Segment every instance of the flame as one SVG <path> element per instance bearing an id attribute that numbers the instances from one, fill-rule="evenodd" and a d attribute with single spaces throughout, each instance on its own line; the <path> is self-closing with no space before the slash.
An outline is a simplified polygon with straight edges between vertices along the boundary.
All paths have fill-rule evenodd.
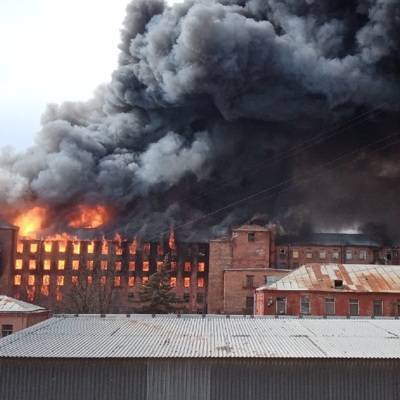
<path id="1" fill-rule="evenodd" d="M 122 236 L 118 233 L 117 233 L 114 238 L 114 242 L 116 243 L 115 254 L 117 255 L 121 255 L 123 254 L 122 241 L 123 241 Z"/>
<path id="2" fill-rule="evenodd" d="M 107 209 L 103 206 L 99 206 L 101 205 L 91 207 L 91 206 L 80 205 L 72 216 L 71 220 L 69 222 L 69 227 L 77 229 L 93 229 L 98 228 L 108 222 L 109 218 Z"/>
<path id="3" fill-rule="evenodd" d="M 51 253 L 52 251 L 53 242 L 48 240 L 46 240 L 44 244 L 46 254 L 47 253 Z"/>
<path id="4" fill-rule="evenodd" d="M 173 228 L 170 229 L 169 243 L 168 241 L 169 247 L 171 250 L 175 250 L 176 249 L 175 234 Z"/>
<path id="5" fill-rule="evenodd" d="M 131 243 L 129 247 L 129 251 L 131 255 L 135 255 L 137 250 L 137 239 L 135 238 L 132 243 Z"/>
<path id="6" fill-rule="evenodd" d="M 16 217 L 14 224 L 20 228 L 20 232 L 21 236 L 30 239 L 35 239 L 38 231 L 40 231 L 42 228 L 46 219 L 47 211 L 44 207 L 35 207 L 23 213 Z"/>

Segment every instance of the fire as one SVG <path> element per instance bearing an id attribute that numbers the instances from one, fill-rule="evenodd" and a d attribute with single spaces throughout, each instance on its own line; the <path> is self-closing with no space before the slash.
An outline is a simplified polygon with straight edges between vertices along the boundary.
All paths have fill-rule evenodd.
<path id="1" fill-rule="evenodd" d="M 77 229 L 93 229 L 98 228 L 108 222 L 109 218 L 107 210 L 104 206 L 96 206 L 92 207 L 83 205 L 80 205 L 72 216 L 71 220 L 69 222 L 69 227 Z"/>
<path id="2" fill-rule="evenodd" d="M 169 240 L 168 244 L 169 242 L 169 247 L 171 250 L 175 250 L 176 249 L 175 234 L 173 228 L 171 228 L 170 233 Z"/>
<path id="3" fill-rule="evenodd" d="M 135 255 L 137 250 L 137 239 L 135 238 L 132 243 L 131 243 L 129 247 L 129 251 L 131 255 Z"/>
<path id="4" fill-rule="evenodd" d="M 42 228 L 46 219 L 47 210 L 42 207 L 35 207 L 20 215 L 14 220 L 14 224 L 20 228 L 20 233 L 22 237 L 29 238 L 36 238 L 36 235 Z"/>

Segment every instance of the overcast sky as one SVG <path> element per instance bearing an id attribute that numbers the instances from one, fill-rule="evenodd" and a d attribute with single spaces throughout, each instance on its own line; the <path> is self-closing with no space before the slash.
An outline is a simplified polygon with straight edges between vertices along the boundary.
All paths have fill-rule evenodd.
<path id="1" fill-rule="evenodd" d="M 40 117 L 47 103 L 69 100 L 84 100 L 89 98 L 96 87 L 110 79 L 110 75 L 117 63 L 118 54 L 119 32 L 125 13 L 125 8 L 129 0 L 0 0 L 0 147 L 11 145 L 20 150 L 32 145 L 35 133 L 40 129 Z M 181 0 L 168 0 L 171 4 Z"/>

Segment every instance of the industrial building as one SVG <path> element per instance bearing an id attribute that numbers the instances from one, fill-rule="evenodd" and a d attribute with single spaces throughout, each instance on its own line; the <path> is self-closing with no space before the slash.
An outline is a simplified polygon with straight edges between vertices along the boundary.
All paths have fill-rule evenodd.
<path id="1" fill-rule="evenodd" d="M 0 340 L 0 391 L 2 400 L 65 400 L 76 399 L 99 400 L 191 400 L 318 400 L 325 399 L 336 400 L 398 400 L 400 384 L 400 325 L 397 319 L 294 319 L 234 316 L 159 316 L 133 315 L 123 316 L 109 315 L 108 316 L 58 316 Z"/>
<path id="2" fill-rule="evenodd" d="M 303 315 L 324 316 L 328 315 L 345 316 L 368 316 L 372 317 L 391 316 L 399 317 L 400 313 L 400 266 L 384 265 L 324 264 L 307 264 L 293 271 L 278 281 L 261 287 L 256 290 L 256 315 Z"/>

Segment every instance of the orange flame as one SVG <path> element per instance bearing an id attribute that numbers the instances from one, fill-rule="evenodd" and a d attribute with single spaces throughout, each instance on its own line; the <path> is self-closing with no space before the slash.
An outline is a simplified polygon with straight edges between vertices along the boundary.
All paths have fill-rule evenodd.
<path id="1" fill-rule="evenodd" d="M 136 255 L 137 247 L 137 239 L 135 238 L 132 243 L 131 243 L 129 247 L 129 251 L 131 255 Z"/>
<path id="2" fill-rule="evenodd" d="M 91 207 L 91 206 L 80 205 L 72 216 L 71 220 L 69 222 L 69 226 L 76 229 L 93 229 L 98 228 L 103 225 L 107 223 L 109 219 L 108 211 L 105 207 L 100 205 Z"/>
<path id="3" fill-rule="evenodd" d="M 170 233 L 169 240 L 168 244 L 169 242 L 169 247 L 171 250 L 175 250 L 176 249 L 175 234 L 173 228 L 171 228 Z"/>
<path id="4" fill-rule="evenodd" d="M 46 218 L 47 210 L 42 207 L 35 207 L 21 214 L 14 220 L 14 224 L 20 228 L 20 233 L 22 237 L 33 239 L 37 237 L 36 236 L 37 232 L 41 230 L 44 224 Z"/>

